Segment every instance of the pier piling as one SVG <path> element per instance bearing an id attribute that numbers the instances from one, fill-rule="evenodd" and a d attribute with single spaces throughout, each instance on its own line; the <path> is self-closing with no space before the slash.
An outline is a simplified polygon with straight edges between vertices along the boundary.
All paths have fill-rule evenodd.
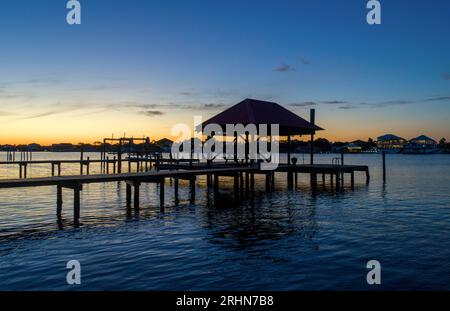
<path id="1" fill-rule="evenodd" d="M 62 207 L 63 203 L 62 194 L 62 187 L 61 185 L 57 185 L 57 219 L 60 220 L 61 220 L 62 214 Z"/>
<path id="2" fill-rule="evenodd" d="M 195 204 L 196 192 L 196 188 L 195 181 L 196 183 L 196 178 L 195 176 L 190 178 L 190 202 L 191 204 Z"/>
<path id="3" fill-rule="evenodd" d="M 178 192 L 179 188 L 179 180 L 180 179 L 176 178 L 174 180 L 174 190 L 175 204 L 177 205 L 179 202 L 179 196 Z"/>
<path id="4" fill-rule="evenodd" d="M 132 190 L 132 186 L 131 184 L 127 182 L 126 185 L 126 203 L 127 207 L 131 207 L 131 202 Z"/>
<path id="5" fill-rule="evenodd" d="M 159 184 L 160 188 L 160 206 L 163 207 L 164 207 L 165 203 L 165 179 L 163 178 Z"/>
<path id="6" fill-rule="evenodd" d="M 75 223 L 79 223 L 80 215 L 80 192 L 81 188 L 80 186 L 76 186 L 74 189 L 74 221 Z"/>
<path id="7" fill-rule="evenodd" d="M 266 188 L 267 194 L 274 190 L 276 173 L 287 174 L 289 187 L 292 187 L 294 176 L 296 182 L 299 173 L 310 175 L 314 192 L 317 181 L 317 174 L 322 174 L 322 181 L 326 180 L 326 175 L 330 175 L 330 181 L 332 188 L 334 185 L 333 180 L 336 176 L 336 189 L 343 189 L 342 174 L 350 174 L 350 184 L 353 190 L 355 183 L 355 172 L 365 172 L 367 183 L 370 179 L 368 166 L 352 165 L 328 165 L 324 164 L 310 165 L 279 165 L 276 171 L 266 171 L 241 165 L 240 163 L 231 165 L 224 164 L 207 166 L 197 162 L 193 168 L 183 162 L 167 164 L 162 163 L 158 169 L 147 173 L 116 174 L 112 175 L 107 174 L 89 175 L 89 164 L 94 162 L 104 164 L 116 161 L 96 161 L 88 158 L 81 163 L 87 166 L 87 176 L 48 177 L 24 179 L 21 177 L 26 176 L 27 164 L 32 162 L 17 162 L 21 179 L 0 180 L 0 188 L 38 187 L 43 186 L 57 186 L 56 193 L 56 213 L 59 219 L 62 213 L 62 188 L 68 188 L 74 190 L 74 222 L 78 222 L 80 215 L 80 194 L 83 184 L 111 182 L 126 182 L 126 199 L 127 207 L 131 207 L 132 196 L 134 191 L 134 208 L 138 210 L 140 201 L 140 183 L 160 183 L 160 202 L 163 207 L 165 203 L 165 178 L 172 178 L 174 182 L 175 201 L 178 205 L 179 179 L 189 180 L 190 202 L 195 204 L 196 186 L 196 176 L 203 176 L 210 179 L 209 184 L 214 187 L 214 193 L 219 194 L 219 176 L 234 178 L 234 193 L 237 200 L 245 197 L 245 191 L 250 192 L 253 198 L 255 187 L 255 173 L 265 177 Z M 71 162 L 61 161 L 44 161 L 52 165 L 52 175 L 56 174 L 56 166 L 58 166 L 58 175 L 61 175 L 61 163 L 78 163 L 79 159 Z"/>

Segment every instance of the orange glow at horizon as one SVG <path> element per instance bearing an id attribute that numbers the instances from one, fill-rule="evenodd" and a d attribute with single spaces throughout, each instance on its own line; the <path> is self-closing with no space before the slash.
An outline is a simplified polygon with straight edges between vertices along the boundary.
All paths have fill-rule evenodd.
<path id="1" fill-rule="evenodd" d="M 36 143 L 46 146 L 56 143 L 92 143 L 100 141 L 104 138 L 128 136 L 139 138 L 148 137 L 152 140 L 158 140 L 164 138 L 177 139 L 171 135 L 171 128 L 180 122 L 194 128 L 193 119 L 195 112 L 189 113 L 185 111 L 171 110 L 161 115 L 149 117 L 144 114 L 109 111 L 85 115 L 63 114 L 51 115 L 37 118 L 15 119 L 0 123 L 0 145 L 10 144 L 14 145 Z M 332 111 L 319 109 L 318 114 L 317 124 L 326 129 L 317 133 L 316 138 L 325 138 L 331 141 L 348 141 L 374 139 L 387 133 L 391 133 L 409 139 L 424 134 L 430 136 L 438 141 L 443 137 L 448 138 L 448 125 L 445 118 L 420 121 L 404 119 L 387 120 L 379 117 L 368 118 L 341 112 L 341 115 Z M 216 113 L 212 111 L 203 116 L 203 121 Z M 298 114 L 307 120 L 307 109 Z M 303 140 L 310 139 L 304 135 Z"/>

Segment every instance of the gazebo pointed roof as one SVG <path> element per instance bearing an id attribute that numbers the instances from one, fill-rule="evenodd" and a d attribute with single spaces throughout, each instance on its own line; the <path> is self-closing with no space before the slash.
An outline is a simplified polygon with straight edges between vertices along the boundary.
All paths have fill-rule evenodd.
<path id="1" fill-rule="evenodd" d="M 292 112 L 278 104 L 273 102 L 264 101 L 252 99 L 245 99 L 239 103 L 214 116 L 201 124 L 202 129 L 209 124 L 217 124 L 224 128 L 228 124 L 241 124 L 245 125 L 252 124 L 258 125 L 265 124 L 279 124 L 280 135 L 294 135 L 311 134 L 312 131 L 324 130 L 321 127 L 314 125 Z"/>

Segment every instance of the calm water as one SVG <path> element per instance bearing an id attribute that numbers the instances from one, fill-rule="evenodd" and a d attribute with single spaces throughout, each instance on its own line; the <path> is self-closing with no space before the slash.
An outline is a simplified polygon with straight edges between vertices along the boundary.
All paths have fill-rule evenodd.
<path id="1" fill-rule="evenodd" d="M 141 208 L 139 212 L 126 210 L 124 184 L 113 183 L 86 185 L 82 193 L 81 228 L 74 228 L 72 221 L 72 198 L 69 191 L 65 192 L 62 229 L 58 228 L 55 216 L 55 187 L 0 190 L 0 290 L 71 290 L 66 284 L 66 263 L 73 258 L 81 262 L 82 284 L 74 289 L 93 290 L 272 290 L 373 289 L 366 284 L 366 262 L 372 259 L 380 260 L 382 267 L 382 285 L 376 289 L 450 289 L 450 156 L 442 155 L 417 156 L 387 155 L 389 178 L 385 187 L 380 179 L 381 155 L 348 155 L 346 164 L 366 164 L 370 166 L 372 180 L 366 187 L 363 173 L 357 176 L 355 190 L 333 191 L 328 183 L 313 194 L 310 190 L 307 176 L 301 176 L 297 189 L 288 192 L 284 174 L 277 175 L 276 192 L 264 194 L 264 180 L 257 179 L 255 198 L 234 203 L 231 181 L 223 179 L 225 186 L 217 198 L 206 191 L 204 180 L 199 180 L 196 205 L 190 205 L 187 183 L 180 187 L 180 205 L 173 204 L 173 188 L 168 180 L 166 187 L 166 208 L 162 212 L 159 207 L 158 190 L 155 185 L 145 185 L 141 191 Z M 50 165 L 31 166 L 30 177 L 50 175 Z M 0 170 L 0 178 L 17 177 L 18 168 L 2 166 Z M 62 157 L 77 159 L 79 154 L 56 154 L 34 154 L 34 159 Z M 80 167 L 65 165 L 62 172 L 77 174 Z M 317 156 L 317 162 L 330 163 L 333 155 Z M 93 173 L 100 170 L 91 167 Z"/>

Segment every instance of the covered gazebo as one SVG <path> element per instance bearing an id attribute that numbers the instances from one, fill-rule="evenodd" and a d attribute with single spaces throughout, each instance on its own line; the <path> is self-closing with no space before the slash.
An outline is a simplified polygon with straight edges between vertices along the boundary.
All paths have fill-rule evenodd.
<path id="1" fill-rule="evenodd" d="M 279 124 L 279 136 L 287 137 L 288 147 L 288 163 L 291 162 L 290 148 L 291 136 L 298 135 L 311 135 L 311 164 L 313 164 L 313 148 L 312 144 L 315 132 L 323 129 L 315 124 L 315 112 L 312 108 L 310 123 L 301 117 L 285 108 L 277 103 L 252 99 L 246 99 L 216 115 L 199 125 L 203 129 L 210 124 L 216 124 L 220 126 L 224 134 L 227 123 L 233 125 L 240 124 L 245 125 L 253 124 L 257 126 L 266 124 L 268 125 L 275 124 Z M 235 133 L 235 149 L 236 151 L 237 138 Z M 246 137 L 246 143 L 248 143 L 248 137 Z M 267 135 L 271 136 L 270 131 Z"/>

